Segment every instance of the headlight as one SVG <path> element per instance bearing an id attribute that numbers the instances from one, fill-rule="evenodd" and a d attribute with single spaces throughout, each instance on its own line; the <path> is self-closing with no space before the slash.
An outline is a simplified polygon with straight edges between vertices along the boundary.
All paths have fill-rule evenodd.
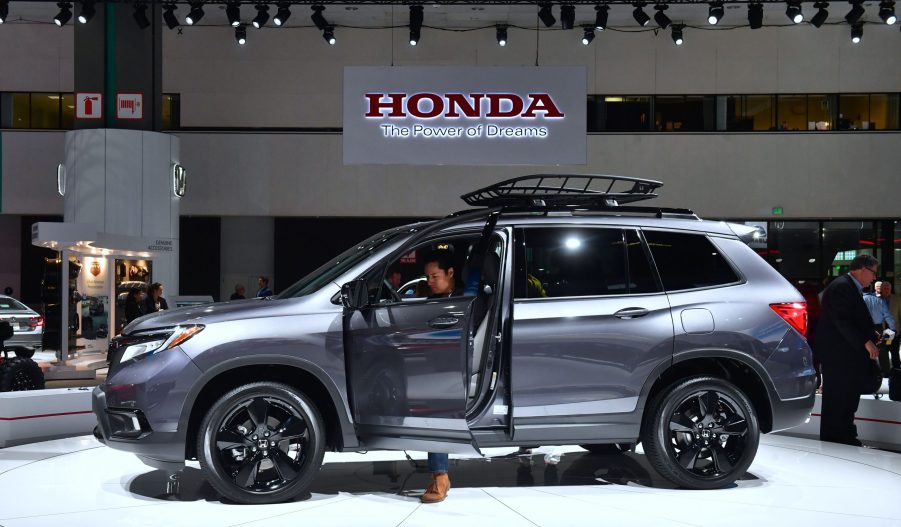
<path id="1" fill-rule="evenodd" d="M 123 363 L 127 361 L 140 359 L 152 354 L 170 349 L 181 344 L 204 329 L 204 325 L 186 325 L 147 332 L 126 337 L 128 343 L 122 353 L 119 363 Z"/>

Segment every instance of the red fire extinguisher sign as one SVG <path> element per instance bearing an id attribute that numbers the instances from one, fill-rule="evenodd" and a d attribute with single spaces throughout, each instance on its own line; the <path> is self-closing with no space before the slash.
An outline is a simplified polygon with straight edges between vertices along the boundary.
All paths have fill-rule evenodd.
<path id="1" fill-rule="evenodd" d="M 76 119 L 102 119 L 102 93 L 86 93 L 82 92 L 75 94 L 76 110 Z"/>

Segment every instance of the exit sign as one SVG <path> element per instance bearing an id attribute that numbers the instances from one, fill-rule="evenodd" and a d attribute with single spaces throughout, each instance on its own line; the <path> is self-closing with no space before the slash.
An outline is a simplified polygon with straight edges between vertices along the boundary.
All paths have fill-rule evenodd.
<path id="1" fill-rule="evenodd" d="M 772 210 L 772 214 L 775 215 L 782 215 L 783 213 L 783 208 L 781 207 L 773 207 Z"/>

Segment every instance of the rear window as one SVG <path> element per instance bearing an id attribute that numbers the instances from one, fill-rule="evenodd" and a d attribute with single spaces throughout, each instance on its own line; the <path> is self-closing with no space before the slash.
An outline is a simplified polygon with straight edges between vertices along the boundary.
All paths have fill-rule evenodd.
<path id="1" fill-rule="evenodd" d="M 659 231 L 643 231 L 650 248 L 665 289 L 669 291 L 693 289 L 724 285 L 738 282 L 739 278 L 720 252 L 705 235 Z"/>
<path id="2" fill-rule="evenodd" d="M 10 298 L 0 298 L 0 311 L 14 311 L 29 310 L 26 306 L 14 299 Z"/>

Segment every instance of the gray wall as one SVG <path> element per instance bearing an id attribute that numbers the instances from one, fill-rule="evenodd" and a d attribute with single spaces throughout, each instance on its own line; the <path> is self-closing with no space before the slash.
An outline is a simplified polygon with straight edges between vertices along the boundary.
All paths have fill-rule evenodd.
<path id="1" fill-rule="evenodd" d="M 21 288 L 20 278 L 21 274 L 21 251 L 20 246 L 21 240 L 20 217 L 13 215 L 0 215 L 0 294 L 7 285 L 14 290 L 13 296 L 20 298 Z"/>
<path id="2" fill-rule="evenodd" d="M 252 298 L 258 290 L 258 276 L 263 275 L 270 277 L 270 287 L 274 289 L 274 255 L 273 251 L 274 229 L 274 222 L 272 217 L 223 217 L 221 223 L 221 243 L 220 274 L 221 278 L 220 299 L 227 300 L 234 291 L 235 284 L 240 283 L 245 286 L 247 298 Z"/>

